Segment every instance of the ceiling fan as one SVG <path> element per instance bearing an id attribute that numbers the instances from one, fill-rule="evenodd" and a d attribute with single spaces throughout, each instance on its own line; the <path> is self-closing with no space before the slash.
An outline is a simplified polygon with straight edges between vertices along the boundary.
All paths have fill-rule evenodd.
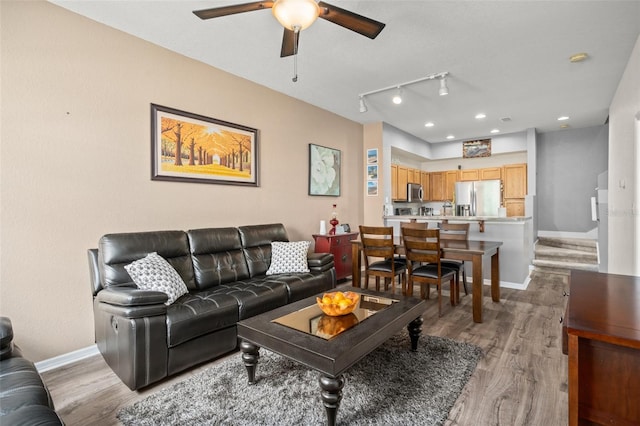
<path id="1" fill-rule="evenodd" d="M 281 50 L 281 58 L 297 54 L 300 31 L 309 27 L 317 18 L 321 18 L 363 35 L 371 39 L 375 39 L 385 26 L 385 24 L 352 12 L 320 1 L 312 0 L 277 0 L 273 1 L 261 1 L 194 11 L 195 15 L 202 19 L 208 19 L 221 17 L 234 14 L 266 9 L 272 9 L 272 13 L 285 28 Z"/>

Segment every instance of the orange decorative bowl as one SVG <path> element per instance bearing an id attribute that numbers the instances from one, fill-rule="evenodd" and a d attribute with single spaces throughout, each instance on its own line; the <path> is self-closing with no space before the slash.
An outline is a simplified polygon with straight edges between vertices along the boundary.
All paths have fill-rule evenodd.
<path id="1" fill-rule="evenodd" d="M 338 292 L 325 293 L 322 298 L 316 297 L 318 305 L 325 314 L 331 316 L 338 316 L 350 314 L 358 305 L 360 298 L 360 294 L 348 291 L 346 292 L 336 291 Z"/>

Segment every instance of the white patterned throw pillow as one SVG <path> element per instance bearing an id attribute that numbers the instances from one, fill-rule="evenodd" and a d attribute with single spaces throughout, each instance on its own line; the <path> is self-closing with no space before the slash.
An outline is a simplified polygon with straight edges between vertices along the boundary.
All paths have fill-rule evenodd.
<path id="1" fill-rule="evenodd" d="M 309 272 L 307 257 L 310 241 L 301 241 L 297 242 L 271 242 L 272 249 L 271 264 L 265 275 L 283 274 L 288 273 L 304 273 Z"/>
<path id="2" fill-rule="evenodd" d="M 175 269 L 163 258 L 155 252 L 148 254 L 145 258 L 139 259 L 124 267 L 131 277 L 139 289 L 160 291 L 166 293 L 169 297 L 165 304 L 170 305 L 181 296 L 189 292 L 186 285 Z"/>

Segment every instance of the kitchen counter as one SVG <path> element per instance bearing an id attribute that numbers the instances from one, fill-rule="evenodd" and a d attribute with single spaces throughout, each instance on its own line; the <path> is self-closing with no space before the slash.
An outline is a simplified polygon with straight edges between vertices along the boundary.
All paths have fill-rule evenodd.
<path id="1" fill-rule="evenodd" d="M 446 216 L 442 215 L 438 216 L 410 215 L 395 215 L 391 216 L 384 216 L 383 220 L 393 220 L 408 221 L 412 220 L 423 221 L 440 221 L 444 220 L 465 222 L 468 221 L 505 222 L 521 222 L 532 219 L 530 216 L 514 216 L 508 217 L 486 216 Z"/>
<path id="2" fill-rule="evenodd" d="M 401 235 L 401 223 L 413 220 L 420 222 L 428 222 L 430 228 L 434 228 L 444 220 L 452 222 L 470 222 L 469 240 L 492 241 L 499 241 L 503 243 L 499 250 L 500 262 L 500 286 L 505 288 L 526 289 L 529 279 L 529 268 L 532 263 L 534 242 L 532 218 L 527 216 L 510 217 L 458 216 L 432 216 L 410 215 L 395 215 L 383 217 L 386 226 L 393 226 L 395 235 Z M 472 276 L 471 266 L 466 261 L 467 277 Z M 490 263 L 482 266 L 484 271 L 490 271 Z M 485 284 L 489 285 L 491 277 L 485 276 Z"/>

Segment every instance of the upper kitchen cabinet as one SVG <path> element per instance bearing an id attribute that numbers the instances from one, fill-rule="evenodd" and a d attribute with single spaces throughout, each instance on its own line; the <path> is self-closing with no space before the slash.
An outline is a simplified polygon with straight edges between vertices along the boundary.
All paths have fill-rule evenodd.
<path id="1" fill-rule="evenodd" d="M 391 166 L 391 198 L 392 200 L 396 200 L 398 199 L 397 186 L 397 181 L 398 177 L 397 172 L 397 165 L 393 164 Z"/>
<path id="2" fill-rule="evenodd" d="M 428 199 L 431 201 L 443 201 L 445 198 L 445 172 L 429 172 L 430 180 L 430 196 Z"/>
<path id="3" fill-rule="evenodd" d="M 525 198 L 527 191 L 527 163 L 522 164 L 503 165 L 504 192 L 503 197 L 506 199 L 510 199 Z"/>
<path id="4" fill-rule="evenodd" d="M 407 183 L 409 182 L 408 177 L 408 172 L 409 170 L 407 166 L 397 165 L 397 200 L 407 200 Z"/>
<path id="5" fill-rule="evenodd" d="M 477 180 L 496 180 L 502 179 L 502 168 L 500 167 L 490 167 L 492 168 L 487 168 L 479 169 L 479 179 Z"/>
<path id="6" fill-rule="evenodd" d="M 445 171 L 445 196 L 444 200 L 454 201 L 455 184 L 458 180 L 458 171 L 456 170 Z"/>
<path id="7" fill-rule="evenodd" d="M 430 173 L 425 171 L 421 171 L 420 174 L 421 177 L 420 182 L 422 186 L 423 190 L 423 201 L 427 201 L 431 199 L 430 180 Z"/>
<path id="8" fill-rule="evenodd" d="M 465 169 L 459 171 L 459 181 L 474 181 L 479 180 L 479 170 L 477 169 Z"/>

